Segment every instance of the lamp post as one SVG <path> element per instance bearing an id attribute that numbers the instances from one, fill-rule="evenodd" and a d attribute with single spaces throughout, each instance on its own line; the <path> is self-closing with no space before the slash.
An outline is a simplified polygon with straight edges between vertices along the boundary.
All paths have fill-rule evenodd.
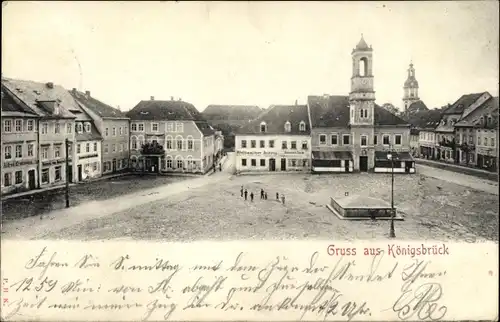
<path id="1" fill-rule="evenodd" d="M 69 199 L 69 154 L 69 150 L 70 142 L 68 138 L 66 138 L 65 141 L 65 154 L 66 158 L 65 162 L 66 168 L 66 185 L 65 194 L 66 208 L 70 208 Z"/>
<path id="2" fill-rule="evenodd" d="M 395 214 L 394 207 L 394 158 L 392 153 L 391 151 L 388 155 L 387 153 L 387 157 L 391 162 L 391 215 L 390 232 L 389 234 L 390 238 L 395 238 L 394 218 Z"/>

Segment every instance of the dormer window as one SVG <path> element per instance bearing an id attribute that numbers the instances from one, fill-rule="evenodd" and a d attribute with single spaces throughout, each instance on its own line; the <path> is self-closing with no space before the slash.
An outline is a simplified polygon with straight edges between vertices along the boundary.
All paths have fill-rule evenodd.
<path id="1" fill-rule="evenodd" d="M 83 131 L 83 125 L 82 123 L 78 123 L 77 127 L 77 131 L 78 133 L 82 133 Z"/>
<path id="2" fill-rule="evenodd" d="M 301 121 L 299 125 L 299 131 L 304 132 L 305 130 L 305 122 L 303 121 Z"/>
<path id="3" fill-rule="evenodd" d="M 484 125 L 484 117 L 481 117 L 480 120 L 480 124 L 483 125 Z"/>
<path id="4" fill-rule="evenodd" d="M 267 124 L 265 122 L 261 122 L 260 127 L 260 132 L 263 133 L 267 132 Z"/>
<path id="5" fill-rule="evenodd" d="M 86 122 L 88 123 L 85 123 L 85 132 L 86 132 L 90 133 L 91 131 L 91 127 L 90 123 Z"/>
<path id="6" fill-rule="evenodd" d="M 291 132 L 291 125 L 289 121 L 288 120 L 285 124 L 284 129 L 285 127 L 285 132 Z"/>
<path id="7" fill-rule="evenodd" d="M 493 117 L 489 116 L 487 118 L 487 125 L 491 125 L 492 123 L 492 118 Z"/>

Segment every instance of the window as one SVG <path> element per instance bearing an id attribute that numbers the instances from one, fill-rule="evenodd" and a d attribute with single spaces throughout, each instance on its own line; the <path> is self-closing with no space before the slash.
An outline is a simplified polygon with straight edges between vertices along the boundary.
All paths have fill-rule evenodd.
<path id="1" fill-rule="evenodd" d="M 266 163 L 266 160 L 264 159 L 260 159 L 260 166 L 265 167 Z"/>
<path id="2" fill-rule="evenodd" d="M 260 140 L 260 148 L 265 148 L 265 141 L 264 140 Z"/>
<path id="3" fill-rule="evenodd" d="M 116 144 L 112 144 L 112 152 L 116 152 Z"/>
<path id="4" fill-rule="evenodd" d="M 41 133 L 43 134 L 47 134 L 48 132 L 48 123 L 42 123 L 42 129 Z"/>
<path id="5" fill-rule="evenodd" d="M 251 148 L 256 148 L 256 140 L 251 140 Z"/>
<path id="6" fill-rule="evenodd" d="M 177 143 L 177 148 L 178 150 L 182 150 L 183 146 L 183 143 L 182 138 L 178 138 L 176 139 Z"/>
<path id="7" fill-rule="evenodd" d="M 61 166 L 57 166 L 56 168 L 55 166 L 55 176 L 54 180 L 56 181 L 60 181 L 61 179 Z"/>
<path id="8" fill-rule="evenodd" d="M 49 183 L 49 169 L 47 168 L 43 169 L 42 170 L 42 177 L 41 179 L 42 183 Z"/>
<path id="9" fill-rule="evenodd" d="M 5 146 L 4 151 L 4 159 L 11 159 L 12 157 L 12 147 L 10 146 Z"/>
<path id="10" fill-rule="evenodd" d="M 245 159 L 243 159 L 241 160 L 242 166 L 246 166 L 247 164 L 247 160 Z"/>
<path id="11" fill-rule="evenodd" d="M 169 169 L 173 168 L 173 160 L 171 159 L 167 159 L 167 163 L 165 164 L 167 164 L 167 168 L 171 168 Z"/>
<path id="12" fill-rule="evenodd" d="M 307 141 L 303 141 L 302 144 L 302 148 L 303 150 L 307 150 L 308 148 L 308 142 Z"/>
<path id="13" fill-rule="evenodd" d="M 98 145 L 97 142 L 94 142 L 93 147 L 93 151 L 96 152 L 97 152 Z"/>
<path id="14" fill-rule="evenodd" d="M 254 167 L 256 166 L 256 159 L 251 159 L 251 166 Z"/>
<path id="15" fill-rule="evenodd" d="M 85 123 L 85 132 L 90 133 L 91 131 L 91 124 L 89 123 Z"/>
<path id="16" fill-rule="evenodd" d="M 350 143 L 350 135 L 343 135 L 343 145 L 349 145 Z"/>
<path id="17" fill-rule="evenodd" d="M 287 149 L 287 141 L 282 141 L 282 149 Z"/>
<path id="18" fill-rule="evenodd" d="M 55 129 L 54 133 L 56 134 L 59 134 L 60 132 L 60 125 L 59 123 L 55 123 L 55 126 L 54 131 Z"/>
<path id="19" fill-rule="evenodd" d="M 378 136 L 376 135 L 374 135 L 373 142 L 374 145 L 377 145 L 378 143 Z"/>
<path id="20" fill-rule="evenodd" d="M 303 121 L 301 121 L 299 125 L 299 131 L 303 132 L 303 130 L 304 132 L 306 128 L 305 126 L 305 122 Z"/>
<path id="21" fill-rule="evenodd" d="M 68 134 L 72 133 L 72 124 L 70 123 L 67 124 L 67 129 L 66 130 Z"/>
<path id="22" fill-rule="evenodd" d="M 105 136 L 109 136 L 109 128 L 105 128 Z"/>
<path id="23" fill-rule="evenodd" d="M 12 185 L 11 174 L 12 173 L 5 173 L 4 176 L 4 186 L 6 187 Z"/>
<path id="24" fill-rule="evenodd" d="M 490 139 L 491 145 L 493 148 L 495 145 L 495 139 L 493 138 Z"/>
<path id="25" fill-rule="evenodd" d="M 183 169 L 184 166 L 183 161 L 183 160 L 178 159 L 177 162 L 177 168 L 182 169 Z"/>
<path id="26" fill-rule="evenodd" d="M 42 147 L 42 159 L 48 159 L 48 147 Z"/>
<path id="27" fill-rule="evenodd" d="M 269 146 L 269 148 L 274 148 L 274 140 L 269 140 L 268 144 Z"/>
<path id="28" fill-rule="evenodd" d="M 123 144 L 120 144 L 119 147 L 119 152 L 123 152 Z"/>
<path id="29" fill-rule="evenodd" d="M 56 158 L 60 158 L 61 154 L 61 146 L 57 145 L 59 146 L 54 146 L 54 157 Z"/>
<path id="30" fill-rule="evenodd" d="M 104 153 L 108 153 L 109 152 L 109 148 L 108 144 L 105 144 L 104 147 Z M 134 139 L 133 144 L 135 143 L 137 148 L 137 143 Z"/>
<path id="31" fill-rule="evenodd" d="M 16 145 L 15 150 L 15 157 L 18 158 L 22 158 L 22 145 Z"/>
<path id="32" fill-rule="evenodd" d="M 291 149 L 297 149 L 297 145 L 296 141 L 291 141 Z"/>
<path id="33" fill-rule="evenodd" d="M 166 142 L 166 146 L 167 150 L 169 150 L 173 149 L 173 146 L 171 137 L 167 137 Z"/>
<path id="34" fill-rule="evenodd" d="M 477 138 L 477 145 L 481 145 L 481 138 L 479 135 Z"/>
<path id="35" fill-rule="evenodd" d="M 338 135 L 336 134 L 332 134 L 331 137 L 331 144 L 334 145 L 338 145 Z"/>
<path id="36" fill-rule="evenodd" d="M 389 135 L 383 135 L 383 145 L 389 145 L 390 143 L 390 139 Z"/>
<path id="37" fill-rule="evenodd" d="M 366 135 L 362 135 L 360 138 L 360 145 L 364 147 L 367 146 L 367 137 Z"/>
<path id="38" fill-rule="evenodd" d="M 34 129 L 34 121 L 32 120 L 28 120 L 27 123 L 27 131 L 33 131 Z"/>
<path id="39" fill-rule="evenodd" d="M 395 136 L 395 144 L 397 145 L 401 145 L 402 143 L 402 135 L 398 134 L 396 135 Z"/>
<path id="40" fill-rule="evenodd" d="M 137 124 L 136 123 L 132 123 L 131 126 L 131 131 L 137 131 Z"/>
<path id="41" fill-rule="evenodd" d="M 22 120 L 15 120 L 15 131 L 18 132 L 22 132 L 23 130 L 23 124 Z"/>
<path id="42" fill-rule="evenodd" d="M 28 149 L 27 151 L 28 157 L 33 157 L 34 155 L 34 144 L 28 144 Z"/>
<path id="43" fill-rule="evenodd" d="M 173 122 L 167 122 L 166 125 L 166 131 L 169 132 L 174 132 L 174 126 Z"/>
<path id="44" fill-rule="evenodd" d="M 83 124 L 82 123 L 78 123 L 77 127 L 77 131 L 80 133 L 83 132 Z"/>
<path id="45" fill-rule="evenodd" d="M 188 143 L 188 150 L 194 150 L 194 143 L 192 138 L 188 138 L 187 145 Z"/>
<path id="46" fill-rule="evenodd" d="M 486 137 L 484 137 L 484 144 L 482 145 L 487 146 L 488 144 L 488 138 Z M 17 145 L 16 147 L 16 158 L 17 156 Z"/>
<path id="47" fill-rule="evenodd" d="M 288 120 L 285 124 L 284 129 L 285 127 L 285 132 L 290 132 L 291 130 L 291 125 L 289 121 Z"/>
<path id="48" fill-rule="evenodd" d="M 473 144 L 473 137 L 471 134 L 469 137 L 469 144 Z"/>
<path id="49" fill-rule="evenodd" d="M 113 127 L 112 130 L 112 136 L 116 136 L 116 127 Z"/>
<path id="50" fill-rule="evenodd" d="M 81 144 L 77 144 L 77 154 L 81 153 Z"/>
<path id="51" fill-rule="evenodd" d="M 158 123 L 151 123 L 151 131 L 154 132 L 158 132 Z"/>
<path id="52" fill-rule="evenodd" d="M 95 162 L 92 164 L 92 167 L 94 172 L 97 171 L 97 167 L 98 169 L 97 164 L 99 163 Z"/>
<path id="53" fill-rule="evenodd" d="M 260 127 L 260 132 L 265 132 L 267 131 L 267 127 L 265 122 L 261 122 Z"/>
<path id="54" fill-rule="evenodd" d="M 183 123 L 179 122 L 176 122 L 176 132 L 182 133 L 183 131 Z"/>
<path id="55" fill-rule="evenodd" d="M 138 126 L 138 131 L 140 132 L 144 132 L 144 124 L 143 123 L 139 123 Z"/>
<path id="56" fill-rule="evenodd" d="M 90 143 L 86 143 L 86 153 L 89 153 L 90 151 Z"/>
<path id="57" fill-rule="evenodd" d="M 123 127 L 119 127 L 119 135 L 122 136 L 123 134 Z"/>
<path id="58" fill-rule="evenodd" d="M 4 132 L 7 133 L 12 132 L 12 127 L 11 120 L 5 120 L 4 123 Z"/>
<path id="59" fill-rule="evenodd" d="M 23 172 L 21 171 L 16 171 L 15 174 L 15 184 L 21 184 L 23 181 Z"/>
<path id="60" fill-rule="evenodd" d="M 322 145 L 326 144 L 326 135 L 322 134 L 319 136 L 320 142 L 321 146 Z"/>
<path id="61" fill-rule="evenodd" d="M 246 148 L 247 146 L 247 141 L 246 140 L 242 140 L 241 142 L 241 146 L 242 148 Z"/>

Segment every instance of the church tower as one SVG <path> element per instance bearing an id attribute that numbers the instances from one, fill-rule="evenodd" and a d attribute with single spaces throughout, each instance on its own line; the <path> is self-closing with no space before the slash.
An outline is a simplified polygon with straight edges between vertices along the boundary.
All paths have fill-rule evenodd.
<path id="1" fill-rule="evenodd" d="M 367 45 L 362 34 L 361 39 L 352 52 L 352 66 L 351 91 L 349 95 L 350 107 L 350 125 L 353 126 L 359 125 L 364 126 L 374 124 L 374 106 L 375 96 L 373 70 L 373 54 L 372 47 Z"/>
<path id="2" fill-rule="evenodd" d="M 407 80 L 405 81 L 403 89 L 404 89 L 403 102 L 404 112 L 406 113 L 408 108 L 410 107 L 412 103 L 419 101 L 420 99 L 418 96 L 418 91 L 419 87 L 418 82 L 415 77 L 415 70 L 412 63 L 411 62 L 409 66 Z"/>

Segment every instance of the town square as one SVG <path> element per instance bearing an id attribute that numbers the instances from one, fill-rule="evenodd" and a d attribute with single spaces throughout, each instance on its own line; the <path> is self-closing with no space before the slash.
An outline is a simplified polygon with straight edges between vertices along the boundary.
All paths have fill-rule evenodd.
<path id="1" fill-rule="evenodd" d="M 17 53 L 29 44 L 38 48 L 36 33 L 49 28 L 40 18 L 30 26 L 18 26 L 13 16 L 25 11 L 36 17 L 29 5 L 12 3 L 8 23 L 19 30 L 6 37 L 2 90 L 1 158 L 2 220 L 1 237 L 6 239 L 195 241 L 204 240 L 387 240 L 498 241 L 498 73 L 494 71 L 499 47 L 489 39 L 496 36 L 485 23 L 481 36 L 471 40 L 483 51 L 475 56 L 464 50 L 466 27 L 449 36 L 452 27 L 436 34 L 426 26 L 416 41 L 398 35 L 392 43 L 386 39 L 393 29 L 385 25 L 383 33 L 354 13 L 352 19 L 358 22 L 344 37 L 334 33 L 326 43 L 312 22 L 295 31 L 285 15 L 280 18 L 289 29 L 261 34 L 255 22 L 249 22 L 248 40 L 259 49 L 224 51 L 223 46 L 239 47 L 240 37 L 231 33 L 219 38 L 213 30 L 186 28 L 184 38 L 175 33 L 173 20 L 164 19 L 159 12 L 134 16 L 128 30 L 132 35 L 140 25 L 144 33 L 156 34 L 155 28 L 138 23 L 148 17 L 177 38 L 177 43 L 162 40 L 162 51 L 142 52 L 150 44 L 137 34 L 134 42 L 94 16 L 90 5 L 76 4 L 68 12 L 80 19 L 71 39 L 80 50 L 78 56 L 60 44 L 53 49 L 66 58 L 58 62 L 49 51 L 41 55 L 39 68 L 27 68 Z M 458 67 L 425 49 L 440 43 L 469 73 L 462 81 Z M 453 2 L 457 17 L 469 9 L 488 14 L 496 4 L 478 3 L 465 10 Z M 402 17 L 409 17 L 406 9 L 416 4 L 395 3 L 394 9 Z M 364 10 L 386 16 L 386 9 L 363 2 Z M 108 44 L 107 38 L 112 31 L 120 35 L 115 45 Z M 216 16 L 238 7 L 222 6 L 212 12 Z M 42 8 L 49 14 L 58 12 L 55 3 Z M 443 12 L 449 9 L 436 4 L 427 4 Z M 300 10 L 290 10 L 290 17 L 300 17 Z M 417 28 L 408 21 L 405 31 Z M 118 3 L 101 4 L 121 8 Z M 292 55 L 287 48 L 296 48 Z"/>

